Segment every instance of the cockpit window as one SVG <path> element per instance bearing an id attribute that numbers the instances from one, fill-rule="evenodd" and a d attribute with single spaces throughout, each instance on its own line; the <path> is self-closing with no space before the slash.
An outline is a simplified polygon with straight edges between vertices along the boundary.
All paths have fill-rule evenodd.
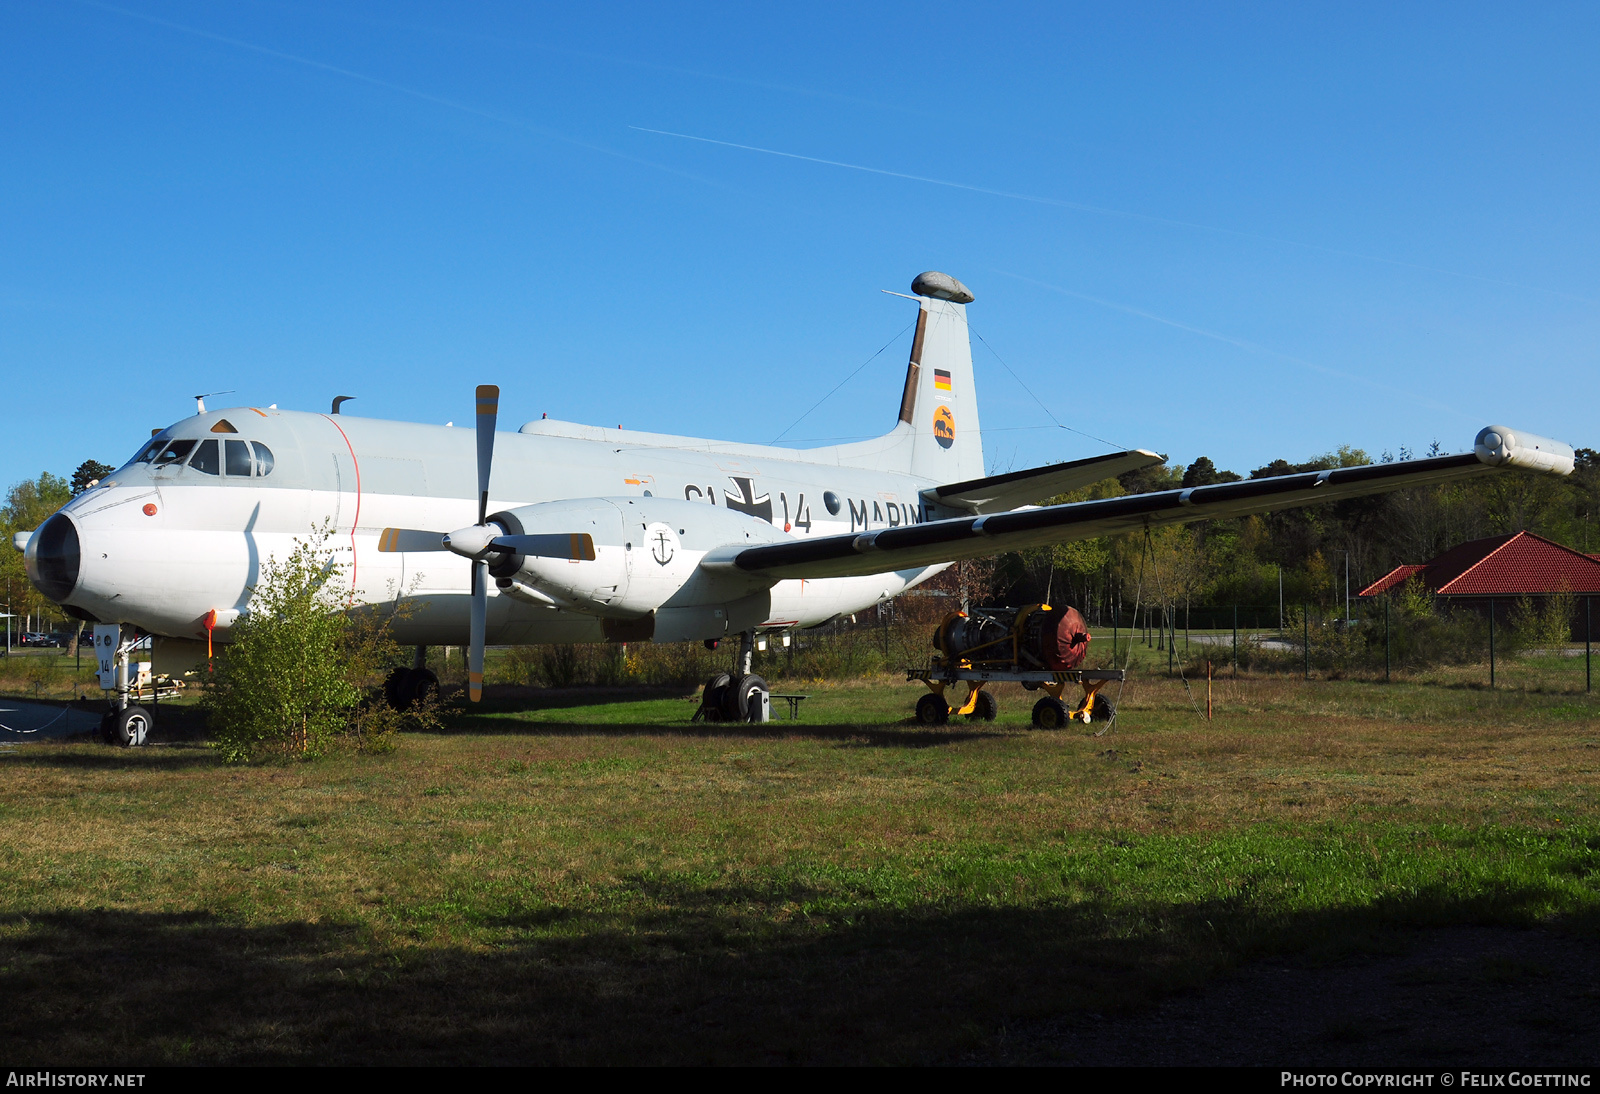
<path id="1" fill-rule="evenodd" d="M 190 452 L 196 442 L 192 439 L 181 439 L 169 442 L 166 447 L 154 460 L 155 466 L 159 467 L 182 461 Z"/>
<path id="2" fill-rule="evenodd" d="M 231 477 L 250 477 L 252 473 L 252 463 L 248 443 L 241 440 L 229 439 L 224 442 L 226 454 L 226 474 Z"/>
<path id="3" fill-rule="evenodd" d="M 271 450 L 263 443 L 230 438 L 180 439 L 157 438 L 149 442 L 132 460 L 133 464 L 146 463 L 158 468 L 185 465 L 201 474 L 241 478 L 264 477 L 272 472 L 275 462 Z"/>
<path id="4" fill-rule="evenodd" d="M 200 442 L 189 464 L 191 468 L 202 473 L 214 476 L 220 474 L 220 461 L 217 441 L 213 439 L 208 439 Z"/>

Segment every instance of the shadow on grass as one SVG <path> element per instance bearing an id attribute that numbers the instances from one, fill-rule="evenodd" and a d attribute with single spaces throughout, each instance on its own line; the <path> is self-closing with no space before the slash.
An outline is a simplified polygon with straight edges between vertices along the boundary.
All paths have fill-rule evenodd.
<path id="1" fill-rule="evenodd" d="M 222 762 L 218 753 L 203 745 L 187 742 L 172 744 L 158 742 L 141 748 L 128 748 L 101 743 L 96 736 L 78 736 L 58 742 L 75 746 L 68 751 L 40 746 L 18 751 L 9 759 L 9 766 L 56 768 L 74 770 L 147 770 L 175 771 L 220 767 Z"/>
<path id="2" fill-rule="evenodd" d="M 239 926 L 204 915 L 55 910 L 0 918 L 0 1041 L 15 1064 L 320 1063 L 452 1064 L 949 1062 L 985 1046 L 1010 1023 L 1136 1010 L 1245 960 L 1308 950 L 1331 956 L 1393 944 L 1394 929 L 1474 923 L 1528 925 L 1551 895 L 1535 887 L 1464 900 L 1426 890 L 1358 909 L 1268 915 L 1231 901 L 1139 907 L 1097 899 L 1042 907 L 856 911 L 825 916 L 784 914 L 817 894 L 781 886 L 717 888 L 638 879 L 648 898 L 640 914 L 547 907 L 506 909 L 480 918 L 489 944 L 379 945 L 362 926 L 329 922 Z"/>
<path id="3" fill-rule="evenodd" d="M 845 747 L 916 748 L 934 747 L 974 740 L 1012 736 L 1015 731 L 964 729 L 930 730 L 911 723 L 881 725 L 813 724 L 783 720 L 760 725 L 743 723 L 637 724 L 607 723 L 510 722 L 503 719 L 478 718 L 468 715 L 456 719 L 446 728 L 429 732 L 445 735 L 464 732 L 489 736 L 550 737 L 592 736 L 605 737 L 646 737 L 701 739 L 774 740 L 797 738 L 838 742 Z"/>

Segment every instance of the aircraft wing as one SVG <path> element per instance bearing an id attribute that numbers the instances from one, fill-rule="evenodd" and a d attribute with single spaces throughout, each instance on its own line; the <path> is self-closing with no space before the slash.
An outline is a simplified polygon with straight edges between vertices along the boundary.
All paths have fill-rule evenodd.
<path id="1" fill-rule="evenodd" d="M 1138 469 L 1164 463 L 1162 456 L 1144 449 L 1117 453 L 950 484 L 923 491 L 923 496 L 931 501 L 980 514 L 1001 512 L 1084 487 Z"/>
<path id="2" fill-rule="evenodd" d="M 929 522 L 849 535 L 837 535 L 746 548 L 708 555 L 702 565 L 709 569 L 740 572 L 775 579 L 842 577 L 900 570 L 1158 526 L 1241 516 L 1452 481 L 1509 466 L 1566 475 L 1574 468 L 1571 447 L 1495 426 L 1481 431 L 1474 453 L 1312 472 Z"/>

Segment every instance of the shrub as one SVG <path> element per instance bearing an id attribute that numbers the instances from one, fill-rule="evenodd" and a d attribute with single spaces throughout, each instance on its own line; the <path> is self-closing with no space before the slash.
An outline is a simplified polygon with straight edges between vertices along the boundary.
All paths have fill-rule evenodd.
<path id="1" fill-rule="evenodd" d="M 230 641 L 209 679 L 203 701 L 209 725 L 228 763 L 267 758 L 313 758 L 325 754 L 342 741 L 366 752 L 387 750 L 402 721 L 371 689 L 399 656 L 390 634 L 390 619 L 370 611 L 349 611 L 339 586 L 341 570 L 325 547 L 329 532 L 325 526 L 297 544 L 287 560 L 266 559 L 247 611 L 233 629 Z M 427 709 L 409 715 L 431 721 L 435 711 Z"/>

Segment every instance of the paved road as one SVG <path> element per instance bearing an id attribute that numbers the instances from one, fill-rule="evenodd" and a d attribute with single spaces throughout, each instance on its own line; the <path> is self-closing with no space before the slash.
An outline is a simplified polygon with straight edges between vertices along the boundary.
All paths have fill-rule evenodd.
<path id="1" fill-rule="evenodd" d="M 65 710 L 62 703 L 34 703 L 0 698 L 0 746 L 59 738 L 97 729 L 103 712 L 103 703 L 78 703 Z"/>

